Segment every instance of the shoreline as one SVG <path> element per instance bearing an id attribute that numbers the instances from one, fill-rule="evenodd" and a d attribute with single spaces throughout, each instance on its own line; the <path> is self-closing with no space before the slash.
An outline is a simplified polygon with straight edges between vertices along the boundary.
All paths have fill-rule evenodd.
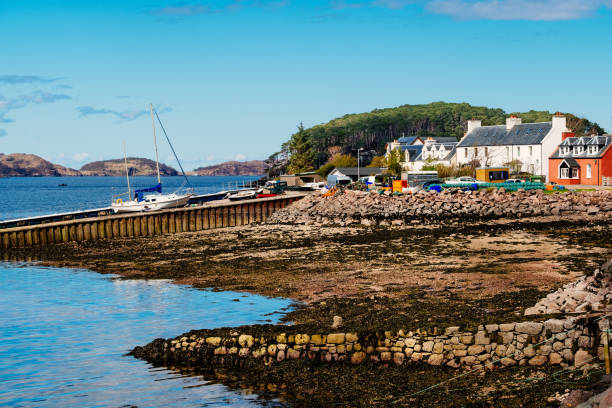
<path id="1" fill-rule="evenodd" d="M 301 303 L 283 317 L 281 325 L 226 328 L 268 333 L 303 331 L 332 333 L 333 316 L 342 316 L 342 332 L 374 333 L 397 329 L 431 329 L 457 325 L 474 331 L 482 324 L 527 320 L 521 313 L 548 293 L 590 271 L 612 256 L 612 245 L 609 241 L 611 220 L 608 216 L 570 217 L 549 216 L 474 222 L 454 220 L 446 224 L 387 226 L 321 226 L 260 224 L 156 237 L 62 244 L 42 249 L 11 250 L 9 257 L 37 260 L 48 266 L 82 267 L 101 273 L 115 273 L 127 278 L 153 279 L 162 278 L 196 287 L 240 291 L 276 297 L 283 296 Z M 385 383 L 396 383 L 407 375 L 424 377 L 413 382 L 414 387 L 453 376 L 454 368 L 417 365 L 388 366 L 385 371 L 370 363 L 357 367 L 345 362 L 323 365 L 316 362 L 291 360 L 271 367 L 247 364 L 239 369 L 246 377 L 224 367 L 200 367 L 205 371 L 216 373 L 226 381 L 251 388 L 261 383 L 272 384 L 262 394 L 282 395 L 292 405 L 324 404 L 331 394 L 329 387 L 343 388 L 340 405 L 382 406 L 390 401 L 382 394 L 392 392 Z M 517 366 L 469 379 L 482 390 L 496 381 L 507 382 L 515 376 L 527 377 L 550 369 Z M 508 390 L 508 408 L 519 401 L 526 406 L 536 406 L 560 389 L 547 385 L 528 395 Z M 409 406 L 426 406 L 441 403 L 452 404 L 454 400 L 434 393 L 410 402 Z M 358 390 L 372 394 L 376 400 L 360 403 Z M 585 387 L 596 381 L 594 377 L 581 386 Z M 306 392 L 306 401 L 297 397 Z"/>

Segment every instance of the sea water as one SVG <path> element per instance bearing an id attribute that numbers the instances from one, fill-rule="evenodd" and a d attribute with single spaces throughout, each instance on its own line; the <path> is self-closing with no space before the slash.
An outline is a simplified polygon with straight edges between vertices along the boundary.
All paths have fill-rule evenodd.
<path id="1" fill-rule="evenodd" d="M 0 263 L 0 406 L 15 407 L 186 407 L 209 406 L 281 405 L 275 401 L 263 401 L 245 392 L 233 391 L 220 384 L 209 384 L 200 377 L 183 375 L 163 368 L 154 368 L 145 362 L 126 355 L 134 346 L 143 345 L 159 337 L 173 337 L 192 329 L 211 328 L 277 321 L 281 309 L 289 307 L 291 301 L 240 293 L 199 290 L 161 280 L 127 280 L 83 270 Z"/>
<path id="2" fill-rule="evenodd" d="M 57 213 L 106 207 L 110 207 L 113 196 L 127 192 L 127 183 L 125 177 L 14 177 L 12 178 L 0 178 L 0 220 L 4 220 Z M 239 187 L 253 182 L 260 177 L 254 176 L 200 176 L 189 178 L 189 182 L 197 194 L 206 194 Z M 163 192 L 173 192 L 184 184 L 186 178 L 180 177 L 162 177 Z M 156 177 L 130 177 L 132 191 L 139 188 L 153 187 L 158 183 Z"/>

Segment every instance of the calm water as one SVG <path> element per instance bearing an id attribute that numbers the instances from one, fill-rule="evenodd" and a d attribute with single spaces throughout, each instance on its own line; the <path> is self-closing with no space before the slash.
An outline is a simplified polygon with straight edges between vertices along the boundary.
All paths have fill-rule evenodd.
<path id="1" fill-rule="evenodd" d="M 108 207 L 114 194 L 119 194 L 127 191 L 126 179 L 122 177 L 16 177 L 12 178 L 0 178 L 0 220 L 95 208 Z M 219 176 L 211 177 L 189 177 L 190 182 L 198 194 L 211 193 L 230 188 L 258 179 L 260 177 L 240 176 Z M 171 192 L 181 186 L 184 181 L 184 177 L 162 177 L 162 182 L 165 192 Z M 156 177 L 131 177 L 132 188 L 150 187 L 156 185 Z M 59 184 L 66 184 L 66 187 L 60 187 Z"/>
<path id="2" fill-rule="evenodd" d="M 164 369 L 154 368 L 144 362 L 124 355 L 135 345 L 142 345 L 158 337 L 175 336 L 191 329 L 241 325 L 276 319 L 279 315 L 265 316 L 289 305 L 290 301 L 229 292 L 202 291 L 161 281 L 121 280 L 87 271 L 0 263 L 0 406 L 21 407 L 118 407 L 126 406 L 154 407 L 241 406 L 260 404 L 253 395 L 232 391 L 221 385 L 208 384 L 199 377 L 186 377 Z M 267 405 L 279 405 L 273 401 Z"/>

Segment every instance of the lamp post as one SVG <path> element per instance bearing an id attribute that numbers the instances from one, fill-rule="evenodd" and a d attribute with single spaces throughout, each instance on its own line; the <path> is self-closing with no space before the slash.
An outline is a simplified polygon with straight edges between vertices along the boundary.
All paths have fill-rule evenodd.
<path id="1" fill-rule="evenodd" d="M 364 148 L 358 148 L 358 182 L 360 178 L 360 155 L 362 150 L 364 150 Z"/>

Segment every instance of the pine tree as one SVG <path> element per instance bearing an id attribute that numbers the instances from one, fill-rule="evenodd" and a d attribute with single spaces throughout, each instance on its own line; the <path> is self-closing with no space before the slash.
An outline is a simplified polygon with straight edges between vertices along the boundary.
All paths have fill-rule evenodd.
<path id="1" fill-rule="evenodd" d="M 300 122 L 297 133 L 293 134 L 289 142 L 289 152 L 290 154 L 288 170 L 291 173 L 299 173 L 313 170 L 316 156 L 307 133 L 305 132 L 303 124 Z"/>

